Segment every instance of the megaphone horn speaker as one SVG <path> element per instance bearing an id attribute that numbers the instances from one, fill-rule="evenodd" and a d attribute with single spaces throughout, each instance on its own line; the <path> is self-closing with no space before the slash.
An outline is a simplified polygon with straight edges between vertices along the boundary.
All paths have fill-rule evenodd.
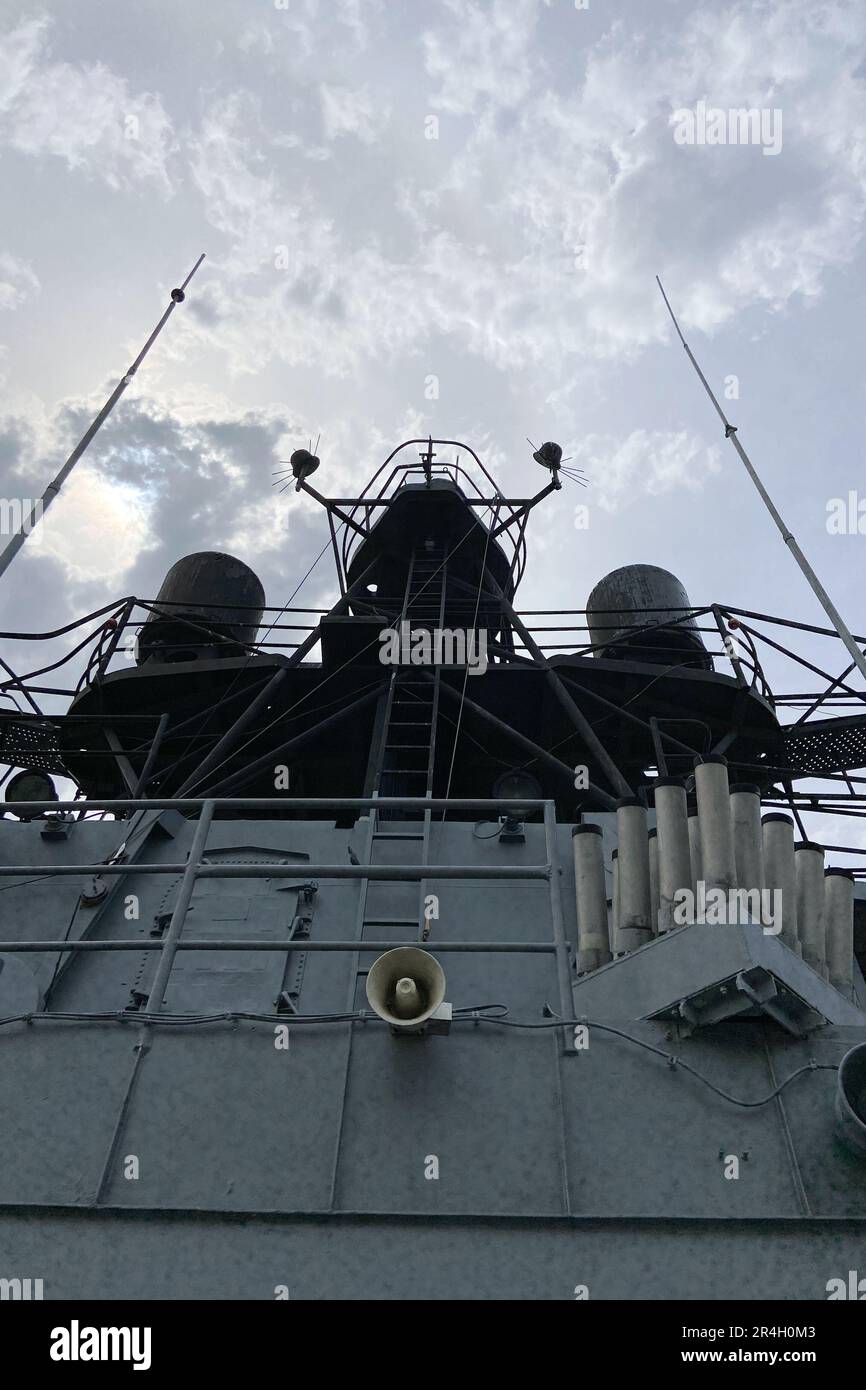
<path id="1" fill-rule="evenodd" d="M 851 1152 L 866 1161 L 866 1044 L 861 1043 L 853 1047 L 843 1058 L 838 1070 L 835 1103 L 836 1125 L 837 1134 Z"/>
<path id="2" fill-rule="evenodd" d="M 430 953 L 416 947 L 399 947 L 386 952 L 375 961 L 367 976 L 366 993 L 369 1004 L 378 1016 L 390 1025 L 393 1031 L 416 1032 L 443 1006 L 446 982 L 445 975 L 439 963 Z"/>

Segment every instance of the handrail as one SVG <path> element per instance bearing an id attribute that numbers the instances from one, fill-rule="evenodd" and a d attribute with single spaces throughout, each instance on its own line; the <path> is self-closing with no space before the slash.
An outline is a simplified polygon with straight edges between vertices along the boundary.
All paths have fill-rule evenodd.
<path id="1" fill-rule="evenodd" d="M 203 797 L 93 800 L 90 809 L 196 809 L 198 815 L 187 860 L 177 863 L 123 862 L 124 841 L 110 861 L 100 864 L 0 865 L 0 877 L 126 877 L 157 874 L 180 877 L 181 882 L 166 933 L 161 940 L 111 939 L 0 941 L 0 952 L 67 954 L 110 951 L 157 951 L 159 960 L 147 998 L 147 1019 L 158 1023 L 178 951 L 327 951 L 357 954 L 359 940 L 311 940 L 307 937 L 281 940 L 183 939 L 183 930 L 198 879 L 301 879 L 301 887 L 318 888 L 317 879 L 396 881 L 540 881 L 547 884 L 552 928 L 551 939 L 541 942 L 476 941 L 436 942 L 436 950 L 547 953 L 555 957 L 561 1017 L 570 1013 L 571 955 L 564 928 L 556 844 L 556 803 L 546 798 L 525 802 L 478 798 L 396 797 L 340 798 L 227 798 Z M 509 807 L 543 811 L 544 861 L 525 864 L 327 864 L 304 861 L 256 863 L 208 863 L 207 843 L 216 810 L 229 807 L 241 810 L 286 809 L 287 804 L 296 809 L 328 807 L 333 810 L 402 808 L 496 810 L 497 816 Z M 6 809 L 26 811 L 81 809 L 82 802 L 9 803 Z M 398 942 L 364 940 L 364 950 L 390 951 Z"/>

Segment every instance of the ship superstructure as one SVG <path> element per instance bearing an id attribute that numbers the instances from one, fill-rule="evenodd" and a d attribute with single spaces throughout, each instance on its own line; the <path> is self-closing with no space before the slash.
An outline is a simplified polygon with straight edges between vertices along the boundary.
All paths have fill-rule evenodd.
<path id="1" fill-rule="evenodd" d="M 212 551 L 179 558 L 153 601 L 127 597 L 96 616 L 81 677 L 64 713 L 45 713 L 43 668 L 4 682 L 21 705 L 0 722 L 8 781 L 0 838 L 0 1227 L 8 1273 L 43 1277 L 46 1298 L 827 1298 L 827 1283 L 862 1264 L 866 1193 L 866 909 L 855 871 L 807 833 L 811 813 L 860 813 L 866 713 L 846 673 L 796 697 L 773 692 L 761 661 L 762 642 L 817 671 L 787 645 L 799 625 L 712 602 L 696 606 L 668 570 L 639 563 L 602 578 L 579 613 L 521 613 L 516 605 L 533 511 L 561 488 L 561 450 L 546 443 L 534 456 L 550 476 L 536 494 L 507 498 L 468 445 L 429 439 L 400 445 L 356 497 L 327 497 L 312 450 L 293 455 L 290 482 L 324 507 L 341 596 L 329 612 L 267 608 L 260 580 L 241 560 Z M 54 800 L 57 775 L 79 788 L 75 800 Z"/>

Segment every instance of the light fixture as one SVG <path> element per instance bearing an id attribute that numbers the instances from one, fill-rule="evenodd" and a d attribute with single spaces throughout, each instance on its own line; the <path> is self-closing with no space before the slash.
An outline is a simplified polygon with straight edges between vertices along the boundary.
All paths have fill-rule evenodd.
<path id="1" fill-rule="evenodd" d="M 15 774 L 6 785 L 5 798 L 6 803 L 29 802 L 36 803 L 59 800 L 53 780 L 48 774 L 38 770 L 26 769 Z M 35 817 L 47 815 L 43 810 L 34 813 Z M 21 820 L 28 820 L 33 818 L 22 814 Z"/>
<path id="2" fill-rule="evenodd" d="M 522 769 L 513 769 L 499 776 L 493 786 L 492 795 L 495 800 L 521 803 L 534 801 L 543 799 L 543 790 L 537 778 Z M 501 813 L 502 824 L 498 840 L 504 843 L 525 843 L 524 822 L 535 814 L 536 808 L 530 805 L 520 805 L 504 807 Z"/>

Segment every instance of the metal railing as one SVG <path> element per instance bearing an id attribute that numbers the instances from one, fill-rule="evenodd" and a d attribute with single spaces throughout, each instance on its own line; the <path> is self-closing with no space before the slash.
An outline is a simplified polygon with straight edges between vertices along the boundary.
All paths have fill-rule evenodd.
<path id="1" fill-rule="evenodd" d="M 393 466 L 376 491 L 375 485 L 392 462 L 403 450 L 429 441 L 420 438 L 405 441 L 392 451 L 370 479 L 359 496 L 359 503 L 347 513 L 354 525 L 345 529 L 341 546 L 341 555 L 344 573 L 348 573 L 352 557 L 360 542 L 359 532 L 353 528 L 359 524 L 368 535 L 377 504 L 395 495 L 402 485 L 416 475 L 427 476 L 422 463 L 399 463 Z M 457 441 L 435 440 L 431 443 L 453 447 L 464 452 L 480 472 L 487 485 L 486 492 L 492 496 L 491 517 L 495 516 L 501 503 L 502 515 L 499 519 L 505 523 L 504 535 L 511 548 L 506 554 L 510 559 L 515 590 L 519 584 L 526 566 L 527 550 L 524 530 L 520 523 L 519 508 L 507 503 L 490 473 L 472 448 Z M 458 485 L 465 484 L 475 496 L 470 500 L 473 507 L 486 493 L 467 469 L 460 465 L 458 453 L 456 462 L 430 465 L 430 476 L 444 478 Z"/>
<path id="2" fill-rule="evenodd" d="M 553 934 L 548 942 L 467 941 L 434 943 L 433 951 L 546 953 L 555 955 L 561 1017 L 571 1016 L 571 962 L 561 903 L 554 801 L 541 800 L 516 802 L 478 798 L 370 797 L 329 799 L 315 798 L 234 798 L 106 799 L 86 803 L 92 809 L 115 814 L 134 812 L 142 819 L 123 822 L 123 842 L 112 858 L 103 863 L 0 865 L 0 877 L 112 877 L 119 879 L 144 874 L 176 875 L 181 878 L 179 893 L 163 939 L 0 941 L 0 953 L 36 953 L 65 954 L 108 951 L 158 951 L 159 961 L 149 996 L 148 1014 L 161 1013 L 177 951 L 328 951 L 332 952 L 385 951 L 401 945 L 418 946 L 418 941 L 325 940 L 181 939 L 196 881 L 209 878 L 287 878 L 390 881 L 459 880 L 547 881 Z M 207 864 L 207 843 L 215 812 L 237 811 L 239 815 L 272 810 L 282 817 L 288 807 L 294 811 L 414 809 L 453 811 L 543 812 L 545 859 L 542 863 L 518 865 L 266 863 Z M 196 813 L 195 831 L 187 859 L 182 863 L 122 862 L 121 853 L 138 832 L 147 813 L 170 811 Z M 29 815 L 82 810 L 80 802 L 8 803 L 5 809 L 14 814 Z"/>

